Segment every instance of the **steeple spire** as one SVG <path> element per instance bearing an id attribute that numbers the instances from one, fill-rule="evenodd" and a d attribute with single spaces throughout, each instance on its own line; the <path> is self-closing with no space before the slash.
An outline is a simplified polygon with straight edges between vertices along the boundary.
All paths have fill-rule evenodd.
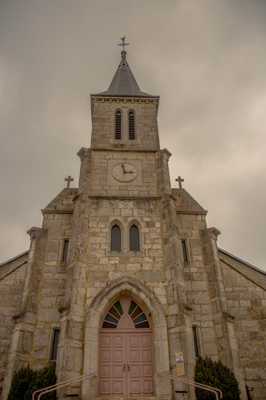
<path id="1" fill-rule="evenodd" d="M 126 36 L 122 36 L 121 43 L 117 44 L 122 47 L 121 56 L 121 60 L 109 87 L 106 91 L 99 93 L 99 95 L 112 96 L 127 96 L 148 97 L 153 97 L 153 96 L 141 91 L 141 90 L 130 68 L 126 57 L 127 53 L 124 47 L 130 45 L 126 41 Z"/>

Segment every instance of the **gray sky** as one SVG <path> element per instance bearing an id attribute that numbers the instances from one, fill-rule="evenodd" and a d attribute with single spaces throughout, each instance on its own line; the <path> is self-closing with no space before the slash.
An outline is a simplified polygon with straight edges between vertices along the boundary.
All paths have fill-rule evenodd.
<path id="1" fill-rule="evenodd" d="M 41 225 L 41 210 L 63 188 L 65 175 L 72 174 L 77 182 L 79 171 L 79 161 L 76 154 L 80 147 L 89 145 L 91 127 L 88 94 L 104 90 L 108 87 L 120 58 L 119 49 L 116 45 L 122 35 L 126 34 L 131 45 L 128 51 L 128 61 L 141 88 L 150 93 L 161 96 L 159 118 L 161 147 L 167 147 L 172 153 L 170 168 L 172 179 L 181 174 L 185 179 L 185 188 L 209 211 L 208 224 L 221 230 L 220 246 L 266 270 L 265 234 L 266 230 L 265 146 L 266 108 L 266 0 L 53 0 L 0 0 L 0 130 L 1 136 L 0 159 L 1 192 L 0 201 L 0 262 L 23 251 L 30 245 L 25 231 L 30 227 Z"/>

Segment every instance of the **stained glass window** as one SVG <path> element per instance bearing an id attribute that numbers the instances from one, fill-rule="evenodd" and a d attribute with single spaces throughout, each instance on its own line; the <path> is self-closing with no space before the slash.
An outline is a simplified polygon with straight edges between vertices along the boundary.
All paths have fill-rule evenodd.
<path id="1" fill-rule="evenodd" d="M 117 301 L 111 308 L 107 314 L 106 314 L 102 327 L 105 328 L 116 328 L 123 313 L 122 305 L 121 305 L 120 301 Z"/>
<path id="2" fill-rule="evenodd" d="M 120 318 L 123 316 L 124 312 L 122 305 L 120 301 L 116 301 L 112 306 L 106 315 L 104 319 L 102 327 L 109 329 L 114 329 L 118 326 Z M 134 324 L 135 328 L 150 328 L 149 323 L 145 313 L 143 311 L 134 301 L 131 301 L 127 311 L 125 310 L 132 320 Z"/>
<path id="3" fill-rule="evenodd" d="M 149 323 L 145 314 L 139 306 L 133 301 L 131 301 L 129 308 L 128 313 L 132 319 L 135 326 L 135 328 L 149 328 Z"/>

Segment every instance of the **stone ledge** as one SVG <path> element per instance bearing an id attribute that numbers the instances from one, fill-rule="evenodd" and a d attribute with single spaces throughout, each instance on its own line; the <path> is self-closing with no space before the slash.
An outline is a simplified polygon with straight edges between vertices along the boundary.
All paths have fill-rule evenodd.
<path id="1" fill-rule="evenodd" d="M 129 196 L 113 195 L 88 195 L 88 198 L 97 199 L 106 199 L 110 200 L 114 199 L 121 200 L 157 200 L 162 198 L 163 197 L 159 195 L 157 196 L 133 196 L 127 195 Z"/>

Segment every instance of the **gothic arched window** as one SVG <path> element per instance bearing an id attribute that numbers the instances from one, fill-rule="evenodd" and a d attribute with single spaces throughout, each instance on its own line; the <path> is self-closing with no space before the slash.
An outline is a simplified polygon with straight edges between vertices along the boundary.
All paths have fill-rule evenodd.
<path id="1" fill-rule="evenodd" d="M 121 231 L 120 227 L 116 224 L 112 226 L 111 231 L 111 251 L 121 252 Z"/>
<path id="2" fill-rule="evenodd" d="M 115 139 L 119 140 L 121 139 L 121 135 L 122 119 L 122 114 L 121 110 L 116 110 L 115 115 Z"/>
<path id="3" fill-rule="evenodd" d="M 140 239 L 139 228 L 136 226 L 138 225 L 132 224 L 129 231 L 129 243 L 130 251 L 140 251 Z"/>
<path id="4" fill-rule="evenodd" d="M 128 115 L 128 132 L 129 140 L 134 140 L 135 138 L 135 114 L 133 110 L 129 110 Z"/>

